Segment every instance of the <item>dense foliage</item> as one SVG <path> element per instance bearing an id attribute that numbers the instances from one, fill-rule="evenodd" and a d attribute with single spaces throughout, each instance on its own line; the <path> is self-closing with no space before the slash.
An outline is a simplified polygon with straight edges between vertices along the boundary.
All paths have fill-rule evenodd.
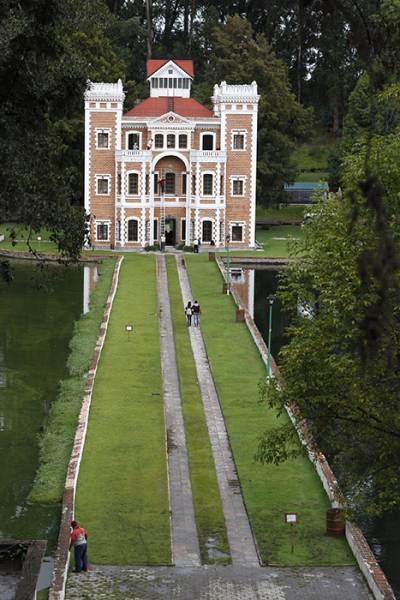
<path id="1" fill-rule="evenodd" d="M 342 194 L 333 195 L 316 209 L 314 218 L 305 228 L 305 237 L 298 250 L 305 257 L 288 269 L 282 279 L 281 294 L 286 306 L 295 316 L 290 331 L 292 338 L 281 354 L 282 386 L 264 389 L 267 401 L 283 409 L 285 405 L 296 404 L 312 430 L 317 443 L 334 462 L 350 507 L 373 513 L 379 513 L 400 506 L 399 484 L 400 480 L 400 346 L 399 329 L 400 307 L 400 225 L 398 217 L 400 206 L 400 178 L 398 168 L 400 157 L 400 107 L 398 91 L 398 74 L 393 66 L 394 51 L 375 55 L 350 96 L 343 139 L 333 162 L 336 185 L 342 188 Z M 263 436 L 257 456 L 264 461 L 279 462 L 292 453 L 293 430 L 281 428 Z M 390 7 L 390 19 L 400 23 L 400 4 L 386 2 L 383 9 Z M 312 319 L 296 313 L 299 302 L 312 308 Z M 393 28 L 393 43 L 397 38 L 399 28 Z"/>

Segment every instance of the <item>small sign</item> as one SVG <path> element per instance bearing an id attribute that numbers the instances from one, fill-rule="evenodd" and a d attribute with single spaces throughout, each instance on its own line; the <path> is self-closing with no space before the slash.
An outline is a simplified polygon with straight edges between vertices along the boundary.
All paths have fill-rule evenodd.
<path id="1" fill-rule="evenodd" d="M 131 324 L 126 324 L 125 328 L 127 332 L 132 332 L 133 330 L 133 325 Z"/>
<path id="2" fill-rule="evenodd" d="M 285 513 L 285 522 L 289 524 L 292 524 L 297 523 L 297 513 Z"/>
<path id="3" fill-rule="evenodd" d="M 40 242 L 42 238 L 40 237 L 42 236 L 37 236 L 37 241 L 39 241 Z"/>

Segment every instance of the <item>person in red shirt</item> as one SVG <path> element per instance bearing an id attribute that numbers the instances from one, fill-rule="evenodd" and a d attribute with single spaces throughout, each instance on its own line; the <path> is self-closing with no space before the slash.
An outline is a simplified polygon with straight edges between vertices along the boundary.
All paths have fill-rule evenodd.
<path id="1" fill-rule="evenodd" d="M 72 531 L 70 537 L 70 550 L 73 545 L 74 549 L 75 567 L 74 572 L 77 573 L 88 570 L 87 551 L 87 532 L 82 526 L 81 528 L 77 521 L 72 521 L 71 524 Z"/>

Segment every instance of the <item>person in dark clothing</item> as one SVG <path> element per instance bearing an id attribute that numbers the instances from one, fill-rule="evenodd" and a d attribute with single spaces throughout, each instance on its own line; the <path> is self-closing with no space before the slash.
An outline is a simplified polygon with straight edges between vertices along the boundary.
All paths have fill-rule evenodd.
<path id="1" fill-rule="evenodd" d="M 70 535 L 70 550 L 73 545 L 74 551 L 75 567 L 74 572 L 77 573 L 88 570 L 87 545 L 87 531 L 79 525 L 78 521 L 72 521 L 71 524 L 72 531 Z"/>
<path id="2" fill-rule="evenodd" d="M 197 301 L 198 300 L 195 300 L 192 306 L 192 313 L 193 325 L 195 326 L 199 326 L 201 309 L 200 310 L 200 306 Z"/>

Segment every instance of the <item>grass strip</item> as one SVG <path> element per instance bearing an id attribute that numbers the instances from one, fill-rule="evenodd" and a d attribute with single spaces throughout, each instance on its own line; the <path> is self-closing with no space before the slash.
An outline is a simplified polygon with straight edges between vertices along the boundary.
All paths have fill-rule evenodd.
<path id="1" fill-rule="evenodd" d="M 106 337 L 99 363 L 94 386 L 87 436 L 78 482 L 75 514 L 88 530 L 90 537 L 90 561 L 99 564 L 165 564 L 170 562 L 170 531 L 165 438 L 160 354 L 159 325 L 156 283 L 156 265 L 154 256 L 129 255 L 123 261 Z M 133 323 L 134 332 L 128 335 L 125 329 L 127 323 Z"/>
<path id="2" fill-rule="evenodd" d="M 90 298 L 90 310 L 75 323 L 74 332 L 69 345 L 71 351 L 67 361 L 67 366 L 69 377 L 60 382 L 58 395 L 51 407 L 49 417 L 45 431 L 40 441 L 40 462 L 33 486 L 28 498 L 30 502 L 52 504 L 61 502 L 64 488 L 67 467 L 70 457 L 74 439 L 76 426 L 83 397 L 85 385 L 85 380 L 97 338 L 106 300 L 110 289 L 115 260 L 107 260 L 98 265 L 99 277 L 95 288 L 92 292 Z"/>
<path id="3" fill-rule="evenodd" d="M 222 552 L 229 554 L 229 548 L 213 457 L 196 371 L 190 340 L 187 329 L 185 316 L 175 259 L 171 255 L 167 260 L 168 281 L 177 365 L 179 374 L 180 388 L 188 454 L 196 523 L 199 539 L 202 561 L 205 564 L 228 562 L 225 558 L 213 558 L 209 556 L 206 543 L 212 541 L 212 547 Z"/>
<path id="4" fill-rule="evenodd" d="M 265 368 L 245 323 L 235 322 L 235 306 L 231 297 L 222 294 L 222 280 L 216 264 L 208 261 L 206 255 L 185 257 L 193 292 L 202 307 L 202 329 L 232 448 L 249 516 L 263 560 L 273 564 L 290 565 L 335 565 L 354 564 L 354 560 L 345 540 L 325 536 L 326 510 L 331 506 L 316 473 L 305 453 L 295 460 L 291 460 L 279 465 L 262 465 L 254 461 L 258 436 L 263 430 L 273 427 L 277 421 L 275 412 L 258 403 L 258 383 L 265 375 Z M 291 554 L 290 527 L 284 523 L 284 512 L 298 512 L 299 523 L 296 527 L 295 551 Z"/>

